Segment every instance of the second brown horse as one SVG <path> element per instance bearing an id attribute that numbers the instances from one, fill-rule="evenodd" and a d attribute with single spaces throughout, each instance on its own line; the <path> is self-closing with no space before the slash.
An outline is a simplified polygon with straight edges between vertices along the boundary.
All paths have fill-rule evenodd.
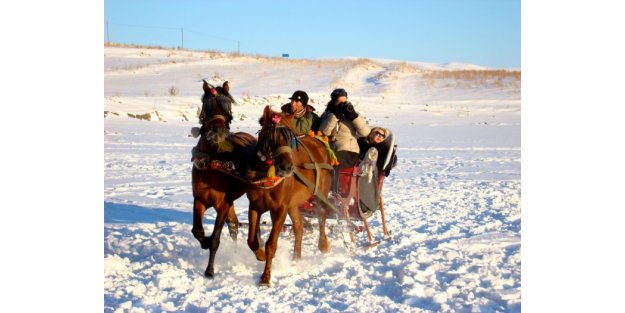
<path id="1" fill-rule="evenodd" d="M 249 224 L 248 245 L 260 261 L 265 261 L 265 268 L 260 280 L 261 285 L 270 286 L 272 261 L 278 246 L 278 238 L 285 221 L 287 214 L 290 216 L 295 237 L 294 250 L 294 259 L 301 258 L 301 249 L 303 225 L 298 206 L 308 200 L 312 195 L 319 196 L 324 200 L 331 188 L 332 178 L 332 169 L 330 156 L 324 144 L 317 139 L 309 136 L 299 138 L 294 135 L 292 122 L 289 116 L 273 111 L 267 105 L 261 118 L 261 128 L 256 149 L 258 156 L 267 163 L 274 166 L 276 177 L 282 179 L 275 186 L 255 187 L 248 190 L 247 194 L 249 201 Z M 260 245 L 258 232 L 261 215 L 267 211 L 271 214 L 272 228 L 263 251 Z M 320 206 L 318 213 L 320 227 L 319 248 L 323 253 L 330 250 L 325 231 L 325 219 L 327 215 L 327 210 L 326 206 Z"/>

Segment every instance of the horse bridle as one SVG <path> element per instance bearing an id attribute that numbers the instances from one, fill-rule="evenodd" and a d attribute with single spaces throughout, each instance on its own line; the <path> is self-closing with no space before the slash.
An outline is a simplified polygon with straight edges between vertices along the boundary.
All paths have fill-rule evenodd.
<path id="1" fill-rule="evenodd" d="M 225 122 L 226 122 L 226 117 L 224 115 L 220 115 L 221 114 L 217 115 L 213 115 L 206 123 L 207 125 L 211 123 L 216 120 L 221 120 Z"/>
<path id="2" fill-rule="evenodd" d="M 222 120 L 225 124 L 227 120 L 225 116 L 220 114 L 211 116 L 204 124 L 205 126 L 204 140 L 211 141 L 209 138 L 209 133 L 213 132 L 213 127 L 210 126 L 212 123 L 218 120 Z"/>
<path id="3" fill-rule="evenodd" d="M 273 131 L 274 135 L 274 140 L 276 136 L 279 135 L 283 136 L 286 141 L 291 141 L 291 145 L 287 144 L 276 148 L 269 151 L 259 152 L 259 156 L 261 159 L 261 161 L 265 161 L 271 159 L 275 156 L 288 153 L 292 159 L 293 155 L 293 151 L 292 146 L 296 146 L 296 138 L 292 132 L 287 126 L 280 124 L 275 124 Z"/>

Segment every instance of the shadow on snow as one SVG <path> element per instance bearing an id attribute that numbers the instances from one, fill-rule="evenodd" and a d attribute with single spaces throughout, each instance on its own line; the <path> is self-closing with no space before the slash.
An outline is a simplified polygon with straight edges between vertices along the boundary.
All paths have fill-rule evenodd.
<path id="1" fill-rule="evenodd" d="M 104 205 L 104 223 L 144 223 L 171 222 L 192 223 L 192 214 L 189 212 L 182 212 L 171 209 L 155 208 L 151 208 L 128 204 L 123 204 L 107 202 L 105 200 Z"/>

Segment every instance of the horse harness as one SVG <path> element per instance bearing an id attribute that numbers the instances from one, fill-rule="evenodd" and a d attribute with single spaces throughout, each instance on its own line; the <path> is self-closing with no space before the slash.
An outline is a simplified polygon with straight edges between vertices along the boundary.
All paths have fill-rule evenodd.
<path id="1" fill-rule="evenodd" d="M 315 182 L 314 184 L 307 178 L 303 174 L 298 168 L 294 168 L 294 173 L 308 188 L 313 190 L 313 195 L 318 197 L 322 196 L 318 191 L 320 177 L 319 172 L 322 168 L 333 172 L 334 168 L 329 164 L 315 162 L 312 154 L 309 149 L 301 139 L 299 139 L 305 135 L 297 136 L 292 136 L 288 127 L 278 124 L 274 132 L 277 133 L 280 131 L 287 141 L 291 142 L 292 144 L 278 147 L 272 151 L 268 152 L 269 157 L 276 156 L 283 154 L 289 154 L 292 158 L 293 154 L 293 148 L 303 147 L 312 163 L 306 163 L 298 165 L 300 167 L 304 169 L 310 169 L 314 171 L 315 175 Z M 277 182 L 270 187 L 274 187 L 279 183 Z"/>
<path id="2" fill-rule="evenodd" d="M 301 139 L 304 135 L 297 137 L 293 137 L 292 146 L 296 147 L 299 146 L 303 147 L 311 161 L 311 163 L 305 163 L 298 165 L 300 167 L 304 169 L 310 169 L 314 171 L 315 177 L 315 181 L 314 185 L 298 168 L 294 168 L 294 173 L 302 182 L 309 189 L 313 190 L 313 196 L 325 204 L 333 210 L 337 216 L 341 216 L 341 212 L 337 209 L 335 205 L 328 200 L 319 190 L 320 173 L 321 169 L 325 169 L 330 171 L 334 171 L 334 167 L 331 164 L 315 162 L 312 154 L 309 149 Z M 287 145 L 279 147 L 275 150 L 276 156 L 284 153 L 288 153 L 292 156 L 293 152 L 293 148 Z M 348 220 L 346 221 L 351 225 L 349 226 L 355 227 L 355 225 Z M 278 182 L 269 188 L 277 186 L 280 183 Z M 277 127 L 287 127 L 281 125 Z M 283 178 L 280 181 L 281 182 Z"/>
<path id="3" fill-rule="evenodd" d="M 237 175 L 234 162 L 221 160 L 215 158 L 215 154 L 200 151 L 197 146 L 192 149 L 192 156 L 191 160 L 195 168 L 199 170 L 216 170 L 242 181 L 246 182 L 248 181 Z M 226 117 L 222 115 L 214 115 L 205 123 L 207 125 L 216 120 L 221 120 L 226 121 Z M 222 144 L 218 144 L 218 148 L 217 156 L 222 148 Z M 203 139 L 208 140 L 207 134 L 204 134 Z M 225 152 L 229 152 L 226 147 Z"/>

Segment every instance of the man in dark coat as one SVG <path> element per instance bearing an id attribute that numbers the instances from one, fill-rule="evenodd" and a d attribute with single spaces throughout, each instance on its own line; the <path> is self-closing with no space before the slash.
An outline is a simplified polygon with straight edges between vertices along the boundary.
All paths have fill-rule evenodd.
<path id="1" fill-rule="evenodd" d="M 289 98 L 291 102 L 286 104 L 281 107 L 282 112 L 294 116 L 293 121 L 297 134 L 307 134 L 309 130 L 316 132 L 319 128 L 320 120 L 319 116 L 314 112 L 315 108 L 308 104 L 309 98 L 306 92 L 298 90 Z"/>

